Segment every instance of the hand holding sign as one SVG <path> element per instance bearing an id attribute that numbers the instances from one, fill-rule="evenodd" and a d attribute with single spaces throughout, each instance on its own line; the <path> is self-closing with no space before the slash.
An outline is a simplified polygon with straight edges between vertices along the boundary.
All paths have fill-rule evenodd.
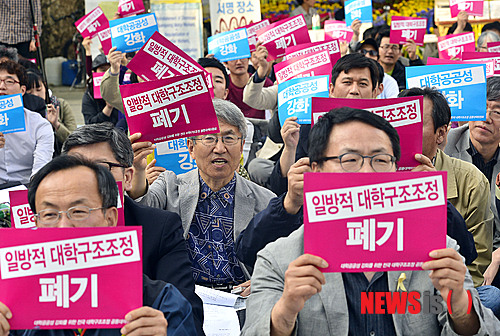
<path id="1" fill-rule="evenodd" d="M 144 306 L 128 313 L 125 317 L 127 323 L 120 331 L 122 335 L 140 335 L 149 334 L 161 336 L 167 336 L 167 322 L 162 311 L 149 307 Z"/>
<path id="2" fill-rule="evenodd" d="M 0 148 L 3 148 L 5 145 L 5 138 L 2 131 L 1 133 L 0 131 Z"/>
<path id="3" fill-rule="evenodd" d="M 9 335 L 10 327 L 9 321 L 7 320 L 12 318 L 12 314 L 10 310 L 6 305 L 1 302 L 0 303 L 0 335 L 3 336 L 7 336 Z"/>
<path id="4" fill-rule="evenodd" d="M 159 166 L 155 166 L 156 162 L 156 159 L 154 159 L 147 165 L 146 170 L 146 178 L 148 182 L 149 186 L 150 185 L 157 179 L 160 174 L 166 170 L 165 168 Z"/>
<path id="5" fill-rule="evenodd" d="M 288 214 L 297 214 L 303 204 L 304 173 L 312 171 L 310 165 L 309 157 L 305 157 L 300 159 L 295 163 L 291 167 L 287 174 L 288 180 L 288 191 L 285 197 L 283 202 L 284 208 Z"/>

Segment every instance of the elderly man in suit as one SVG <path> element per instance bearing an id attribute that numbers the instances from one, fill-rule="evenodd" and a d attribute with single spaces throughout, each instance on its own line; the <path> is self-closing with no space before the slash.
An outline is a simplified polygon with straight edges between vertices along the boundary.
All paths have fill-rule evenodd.
<path id="1" fill-rule="evenodd" d="M 177 176 L 172 171 L 165 171 L 149 186 L 145 178 L 146 156 L 153 151 L 152 144 L 147 142 L 135 142 L 140 138 L 140 134 L 131 135 L 135 154 L 134 165 L 136 172 L 129 195 L 143 204 L 175 212 L 180 215 L 192 265 L 193 276 L 197 284 L 228 291 L 235 285 L 242 283 L 250 277 L 244 267 L 237 259 L 234 250 L 234 242 L 239 233 L 244 230 L 253 217 L 267 206 L 270 199 L 275 196 L 272 192 L 254 183 L 244 179 L 234 172 L 238 169 L 246 134 L 246 122 L 242 112 L 233 103 L 215 98 L 213 102 L 219 123 L 220 133 L 188 138 L 188 146 L 190 154 L 196 162 L 198 169 Z"/>
<path id="2" fill-rule="evenodd" d="M 319 256 L 304 254 L 302 226 L 286 238 L 282 238 L 268 245 L 259 253 L 252 278 L 252 293 L 247 302 L 247 319 L 242 334 L 247 335 L 407 335 L 417 333 L 423 335 L 494 334 L 500 325 L 490 310 L 483 308 L 454 240 L 448 238 L 449 248 L 431 251 L 430 256 L 431 261 L 424 263 L 422 271 L 405 272 L 408 291 L 431 292 L 439 291 L 443 299 L 443 309 L 450 294 L 451 315 L 445 309 L 439 314 L 361 314 L 360 295 L 365 291 L 382 292 L 395 291 L 399 272 L 332 273 L 324 274 L 319 270 L 329 265 Z M 316 144 L 309 149 L 312 170 L 318 172 L 341 172 L 345 171 L 376 172 L 396 171 L 396 163 L 400 156 L 399 138 L 394 128 L 384 119 L 367 111 L 344 107 L 331 111 L 320 119 L 310 132 L 310 144 Z M 469 301 L 467 290 L 472 295 L 472 309 L 467 314 Z M 353 162 L 357 163 L 357 167 L 352 167 Z"/>
<path id="3" fill-rule="evenodd" d="M 490 183 L 491 203 L 491 209 L 495 217 L 494 222 L 493 245 L 492 263 L 483 275 L 485 278 L 485 284 L 490 284 L 495 276 L 497 272 L 500 261 L 500 218 L 495 204 L 496 178 L 500 171 L 500 151 L 499 147 L 500 139 L 500 77 L 492 77 L 487 79 L 487 113 L 485 121 L 471 121 L 467 124 L 455 129 L 450 130 L 447 139 L 447 144 L 444 151 L 448 155 L 474 164 L 486 177 Z"/>

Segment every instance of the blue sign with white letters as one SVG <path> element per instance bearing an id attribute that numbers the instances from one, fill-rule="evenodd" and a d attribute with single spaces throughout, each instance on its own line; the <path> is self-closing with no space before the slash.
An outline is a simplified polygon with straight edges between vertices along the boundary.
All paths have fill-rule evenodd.
<path id="1" fill-rule="evenodd" d="M 186 137 L 156 144 L 156 148 L 154 154 L 156 161 L 155 166 L 159 166 L 171 171 L 178 175 L 179 174 L 186 173 L 198 167 L 192 158 L 188 150 Z"/>
<path id="2" fill-rule="evenodd" d="M 312 114 L 311 109 L 312 97 L 329 97 L 329 75 L 323 75 L 321 76 L 294 78 L 286 81 L 278 85 L 278 107 L 279 119 L 282 127 L 287 118 L 294 116 L 298 118 L 296 123 L 303 124 L 311 124 Z"/>
<path id="3" fill-rule="evenodd" d="M 451 121 L 469 121 L 486 120 L 486 65 L 478 64 L 449 64 L 445 65 L 438 65 L 406 67 L 406 78 L 407 88 L 418 87 L 434 87 L 440 90 L 446 98 L 451 110 Z"/>
<path id="4" fill-rule="evenodd" d="M 140 50 L 141 48 L 146 42 L 158 29 L 156 17 L 154 13 L 150 14 L 127 17 L 122 19 L 117 19 L 109 21 L 110 25 L 111 37 L 112 46 L 117 47 L 117 50 L 125 53 Z"/>
<path id="5" fill-rule="evenodd" d="M 26 130 L 24 110 L 23 102 L 22 98 L 22 94 L 16 94 L 12 95 L 8 95 L 0 96 L 0 132 L 7 133 L 11 133 L 18 132 Z"/>
<path id="6" fill-rule="evenodd" d="M 208 54 L 214 54 L 215 58 L 222 62 L 246 58 L 250 58 L 250 50 L 246 28 L 242 28 L 217 34 L 208 38 Z"/>
<path id="7" fill-rule="evenodd" d="M 344 5 L 345 11 L 345 16 L 346 26 L 350 27 L 355 19 L 359 19 L 363 23 L 372 23 L 373 19 L 372 10 L 372 0 L 347 0 Z"/>

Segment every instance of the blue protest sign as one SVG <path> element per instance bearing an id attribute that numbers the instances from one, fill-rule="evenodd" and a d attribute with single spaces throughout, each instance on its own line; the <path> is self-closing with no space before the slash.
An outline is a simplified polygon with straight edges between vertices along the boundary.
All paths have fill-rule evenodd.
<path id="1" fill-rule="evenodd" d="M 329 76 L 327 75 L 320 76 L 295 78 L 286 81 L 278 85 L 278 112 L 281 125 L 283 125 L 286 119 L 296 115 L 298 124 L 311 124 L 312 115 L 311 110 L 311 97 L 329 97 Z"/>
<path id="2" fill-rule="evenodd" d="M 113 46 L 117 47 L 117 50 L 124 52 L 131 52 L 139 50 L 152 35 L 155 31 L 159 31 L 155 14 L 154 14 L 139 15 L 125 18 L 112 20 L 110 21 L 111 41 Z"/>
<path id="3" fill-rule="evenodd" d="M 189 154 L 187 145 L 187 141 L 186 137 L 181 139 L 177 139 L 165 142 L 157 143 L 154 155 L 157 161 L 155 165 L 166 169 L 172 171 L 176 174 L 180 174 L 185 173 L 197 168 L 196 163 Z"/>
<path id="4" fill-rule="evenodd" d="M 222 62 L 245 58 L 250 58 L 250 50 L 246 28 L 242 28 L 217 34 L 208 38 L 208 54 L 214 54 L 214 57 Z"/>
<path id="5" fill-rule="evenodd" d="M 362 23 L 372 23 L 373 19 L 372 12 L 372 0 L 346 0 L 345 3 L 345 16 L 346 26 L 350 27 L 355 19 L 359 19 Z"/>
<path id="6" fill-rule="evenodd" d="M 11 133 L 18 132 L 26 130 L 25 124 L 24 109 L 23 105 L 22 94 L 17 94 L 11 95 L 0 96 L 0 132 L 7 133 Z"/>
<path id="7" fill-rule="evenodd" d="M 463 121 L 486 120 L 486 65 L 466 64 L 448 64 L 446 65 L 437 65 L 410 67 L 406 67 L 406 78 L 407 88 L 418 87 L 435 87 L 441 91 L 445 96 L 451 109 L 451 121 Z"/>

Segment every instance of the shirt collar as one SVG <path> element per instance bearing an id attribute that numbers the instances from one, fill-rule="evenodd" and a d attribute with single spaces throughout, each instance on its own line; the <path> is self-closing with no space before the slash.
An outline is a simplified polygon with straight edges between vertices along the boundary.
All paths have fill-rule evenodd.
<path id="1" fill-rule="evenodd" d="M 483 158 L 482 156 L 473 145 L 470 139 L 469 140 L 469 147 L 467 150 L 468 153 L 473 157 L 477 156 L 478 155 L 482 160 Z M 490 164 L 488 163 L 492 162 L 492 164 L 496 164 L 496 163 L 498 159 L 499 151 L 500 147 L 497 147 L 496 151 L 491 160 L 485 164 Z"/>
<path id="2" fill-rule="evenodd" d="M 214 194 L 219 200 L 224 201 L 230 204 L 234 202 L 235 195 L 236 175 L 233 175 L 233 178 L 223 187 L 219 191 L 215 192 L 207 185 L 199 174 L 200 188 L 199 201 L 202 201 Z"/>

